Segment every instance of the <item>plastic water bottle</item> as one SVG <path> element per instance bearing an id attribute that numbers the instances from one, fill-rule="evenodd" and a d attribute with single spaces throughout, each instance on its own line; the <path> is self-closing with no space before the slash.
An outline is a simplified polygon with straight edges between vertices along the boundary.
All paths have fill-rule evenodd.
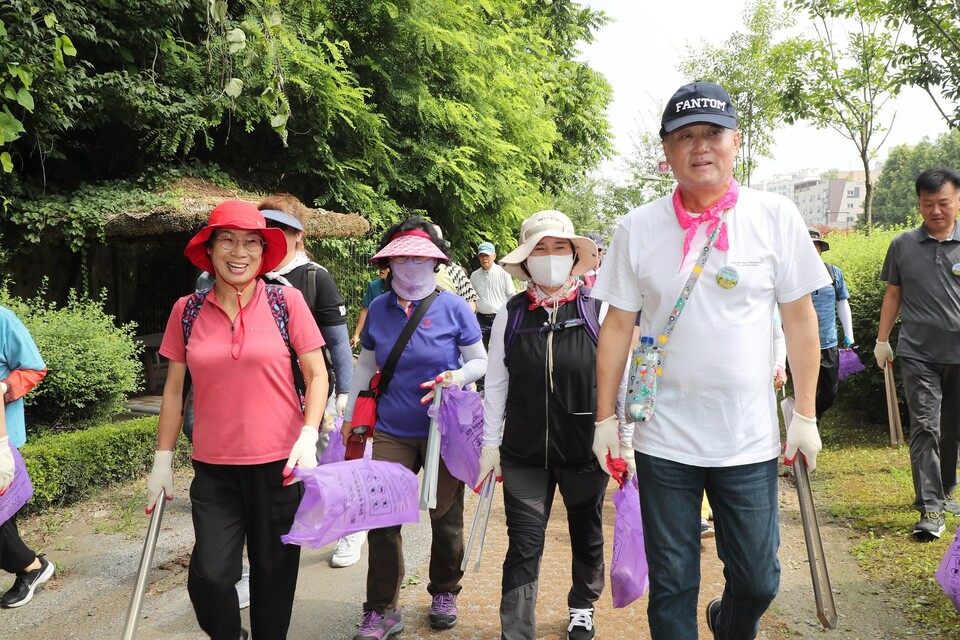
<path id="1" fill-rule="evenodd" d="M 633 353 L 629 371 L 626 405 L 627 416 L 634 421 L 646 422 L 653 418 L 659 376 L 661 367 L 662 350 L 656 346 L 652 337 L 648 336 L 643 336 Z"/>

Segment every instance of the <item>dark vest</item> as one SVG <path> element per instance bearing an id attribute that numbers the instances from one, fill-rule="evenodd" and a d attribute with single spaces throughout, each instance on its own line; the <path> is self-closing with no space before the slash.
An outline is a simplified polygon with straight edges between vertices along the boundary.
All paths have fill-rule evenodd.
<path id="1" fill-rule="evenodd" d="M 508 357 L 509 380 L 501 454 L 504 460 L 517 464 L 546 468 L 572 466 L 581 467 L 596 464 L 592 450 L 596 405 L 596 348 L 584 325 L 553 331 L 553 390 L 550 389 L 547 349 L 548 332 L 536 333 L 519 333 L 513 336 Z M 548 312 L 541 307 L 530 311 L 523 303 L 521 327 L 539 327 L 548 321 Z M 579 317 L 577 303 L 561 304 L 555 321 L 560 322 Z"/>

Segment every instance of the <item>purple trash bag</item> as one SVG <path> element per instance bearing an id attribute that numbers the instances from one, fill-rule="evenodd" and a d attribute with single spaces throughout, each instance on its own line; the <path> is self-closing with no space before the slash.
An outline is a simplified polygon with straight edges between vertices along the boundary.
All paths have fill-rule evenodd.
<path id="1" fill-rule="evenodd" d="M 339 416 L 334 419 L 334 430 L 328 434 L 329 441 L 318 460 L 318 465 L 323 465 L 335 462 L 344 462 L 346 449 L 340 430 L 343 422 L 343 418 Z"/>
<path id="2" fill-rule="evenodd" d="M 614 608 L 623 608 L 642 596 L 649 585 L 649 570 L 645 553 L 644 538 L 637 482 L 634 478 L 624 484 L 621 490 L 615 491 L 612 499 L 616 509 L 613 551 L 610 569 L 610 581 L 613 604 Z"/>
<path id="3" fill-rule="evenodd" d="M 849 376 L 859 372 L 865 369 L 857 353 L 850 348 L 839 348 L 839 372 L 838 376 L 841 381 Z"/>
<path id="4" fill-rule="evenodd" d="M 14 460 L 14 475 L 12 483 L 5 493 L 0 498 L 0 524 L 5 522 L 19 511 L 32 497 L 34 492 L 32 483 L 19 450 L 8 440 L 8 444 Z"/>
<path id="5" fill-rule="evenodd" d="M 303 481 L 305 491 L 289 533 L 280 537 L 283 543 L 318 548 L 352 533 L 419 521 L 418 479 L 414 473 L 399 463 L 360 459 L 328 464 L 311 469 L 295 468 L 294 474 Z"/>
<path id="6" fill-rule="evenodd" d="M 960 612 L 960 530 L 957 534 L 943 558 L 935 575 L 936 579 L 952 602 L 957 611 Z"/>
<path id="7" fill-rule="evenodd" d="M 483 414 L 482 399 L 477 392 L 461 389 L 456 386 L 443 388 L 438 415 L 438 427 L 441 437 L 440 454 L 451 475 L 473 488 L 479 472 L 479 459 L 482 446 L 483 426 Z"/>

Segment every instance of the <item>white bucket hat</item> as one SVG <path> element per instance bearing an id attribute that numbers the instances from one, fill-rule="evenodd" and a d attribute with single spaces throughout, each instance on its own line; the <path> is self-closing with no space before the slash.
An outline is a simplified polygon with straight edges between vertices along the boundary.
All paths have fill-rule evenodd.
<path id="1" fill-rule="evenodd" d="M 541 239 L 549 237 L 571 240 L 578 259 L 571 272 L 574 277 L 582 275 L 594 267 L 598 253 L 596 245 L 593 240 L 575 234 L 573 224 L 565 214 L 555 210 L 544 210 L 529 216 L 521 225 L 518 247 L 498 261 L 507 273 L 521 280 L 529 280 L 529 275 L 524 272 L 521 266 Z"/>

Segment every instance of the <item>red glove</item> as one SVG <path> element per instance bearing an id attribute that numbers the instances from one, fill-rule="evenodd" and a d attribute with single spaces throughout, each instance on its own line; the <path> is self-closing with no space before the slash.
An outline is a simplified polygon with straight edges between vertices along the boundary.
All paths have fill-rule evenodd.
<path id="1" fill-rule="evenodd" d="M 608 452 L 606 458 L 606 464 L 610 474 L 618 484 L 621 489 L 626 478 L 627 464 L 625 460 L 620 457 L 613 459 Z"/>

